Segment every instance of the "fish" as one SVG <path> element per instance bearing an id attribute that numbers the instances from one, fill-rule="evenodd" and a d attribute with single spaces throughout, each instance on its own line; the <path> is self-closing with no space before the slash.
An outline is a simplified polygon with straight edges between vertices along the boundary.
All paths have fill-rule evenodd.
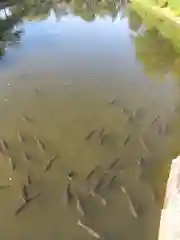
<path id="1" fill-rule="evenodd" d="M 28 185 L 31 185 L 32 183 L 32 178 L 31 180 L 30 175 L 27 176 L 27 181 Z"/>
<path id="2" fill-rule="evenodd" d="M 99 234 L 89 227 L 85 225 L 79 220 L 77 222 L 78 227 L 79 226 L 88 232 L 89 234 L 97 239 L 101 239 L 101 238 Z"/>
<path id="3" fill-rule="evenodd" d="M 14 161 L 13 161 L 11 157 L 10 156 L 8 160 L 11 167 L 13 171 L 16 169 L 16 165 Z"/>
<path id="4" fill-rule="evenodd" d="M 124 147 L 129 141 L 131 137 L 131 135 L 127 135 L 124 141 L 124 145 L 123 143 Z"/>
<path id="5" fill-rule="evenodd" d="M 103 136 L 105 132 L 105 128 L 103 127 L 102 127 L 99 133 L 99 137 L 102 138 L 102 136 Z"/>
<path id="6" fill-rule="evenodd" d="M 35 93 L 40 93 L 41 90 L 38 88 L 36 88 L 35 91 Z"/>
<path id="7" fill-rule="evenodd" d="M 108 188 L 112 188 L 113 184 L 117 177 L 116 175 L 112 177 L 108 185 Z"/>
<path id="8" fill-rule="evenodd" d="M 54 155 L 49 161 L 47 165 L 45 166 L 44 167 L 44 171 L 49 171 L 49 170 L 52 166 L 53 162 L 59 157 L 56 155 Z"/>
<path id="9" fill-rule="evenodd" d="M 155 192 L 154 189 L 149 186 L 150 195 L 152 200 L 153 201 L 157 201 L 157 197 Z"/>
<path id="10" fill-rule="evenodd" d="M 103 126 L 99 133 L 99 143 L 102 145 L 104 143 L 106 135 L 105 134 L 105 129 Z"/>
<path id="11" fill-rule="evenodd" d="M 86 180 L 89 180 L 95 172 L 99 169 L 100 169 L 100 166 L 96 166 L 96 167 L 92 169 L 89 173 L 86 178 Z"/>
<path id="12" fill-rule="evenodd" d="M 74 171 L 70 171 L 68 175 L 68 179 L 71 180 L 73 180 L 74 176 L 76 175 Z"/>
<path id="13" fill-rule="evenodd" d="M 133 115 L 129 115 L 127 118 L 127 121 L 132 122 L 133 118 Z"/>
<path id="14" fill-rule="evenodd" d="M 40 194 L 39 192 L 37 193 L 33 196 L 28 198 L 28 202 L 30 202 L 41 195 Z"/>
<path id="15" fill-rule="evenodd" d="M 149 151 L 149 150 L 142 136 L 140 139 L 140 141 L 142 146 L 148 153 Z"/>
<path id="16" fill-rule="evenodd" d="M 64 195 L 65 199 L 65 202 L 68 203 L 69 203 L 73 200 L 74 196 L 71 191 L 71 188 L 69 182 L 68 185 L 66 189 L 65 190 L 65 197 Z"/>
<path id="17" fill-rule="evenodd" d="M 24 160 L 26 161 L 30 161 L 31 159 L 30 155 L 26 152 L 24 152 Z"/>
<path id="18" fill-rule="evenodd" d="M 126 109 L 121 107 L 120 109 L 122 113 L 127 113 Z"/>
<path id="19" fill-rule="evenodd" d="M 104 134 L 100 139 L 99 141 L 100 145 L 104 145 L 103 144 L 107 136 L 107 134 Z"/>
<path id="20" fill-rule="evenodd" d="M 121 112 L 125 114 L 126 115 L 132 116 L 132 114 L 129 110 L 124 108 L 120 108 Z"/>
<path id="21" fill-rule="evenodd" d="M 128 193 L 125 188 L 126 187 L 121 187 L 123 186 L 120 187 L 122 191 L 125 195 L 127 199 L 129 206 L 130 211 L 133 217 L 138 218 L 138 214 L 132 201 Z"/>
<path id="22" fill-rule="evenodd" d="M 143 179 L 144 173 L 144 169 L 146 162 L 146 160 L 142 157 L 137 161 L 138 167 L 139 165 L 137 179 L 140 180 L 138 179 Z"/>
<path id="23" fill-rule="evenodd" d="M 98 180 L 95 187 L 94 188 L 95 192 L 99 190 L 103 184 L 107 175 L 110 173 L 108 172 L 104 172 L 100 179 Z"/>
<path id="24" fill-rule="evenodd" d="M 21 120 L 25 121 L 26 122 L 32 122 L 32 119 L 25 115 L 20 115 Z"/>
<path id="25" fill-rule="evenodd" d="M 24 142 L 25 139 L 24 138 L 20 132 L 18 130 L 18 139 L 20 142 Z"/>
<path id="26" fill-rule="evenodd" d="M 2 139 L 0 141 L 1 147 L 4 152 L 7 152 L 9 149 L 8 142 L 7 144 L 6 140 Z"/>
<path id="27" fill-rule="evenodd" d="M 98 194 L 97 196 L 99 197 L 101 202 L 103 206 L 106 206 L 107 204 L 106 200 L 102 195 Z"/>
<path id="28" fill-rule="evenodd" d="M 22 210 L 26 208 L 30 202 L 31 202 L 36 198 L 41 195 L 39 194 L 41 193 L 38 193 L 36 194 L 32 197 L 27 200 L 29 201 L 24 201 L 22 205 L 15 211 L 15 215 L 18 215 L 21 211 L 22 213 Z"/>
<path id="29" fill-rule="evenodd" d="M 109 166 L 109 169 L 112 169 L 120 160 L 120 158 L 116 158 Z"/>
<path id="30" fill-rule="evenodd" d="M 116 99 L 112 99 L 110 102 L 111 105 L 114 105 L 116 103 Z"/>
<path id="31" fill-rule="evenodd" d="M 28 190 L 27 192 L 27 187 L 25 184 L 22 189 L 22 197 L 24 201 L 24 202 L 28 202 L 29 201 Z"/>
<path id="32" fill-rule="evenodd" d="M 90 139 L 96 132 L 96 130 L 92 130 L 92 131 L 88 133 L 88 134 L 85 138 L 86 141 Z"/>
<path id="33" fill-rule="evenodd" d="M 35 135 L 34 137 L 37 143 L 38 148 L 43 152 L 44 152 L 46 148 L 44 143 Z"/>
<path id="34" fill-rule="evenodd" d="M 156 134 L 166 134 L 167 132 L 167 123 L 161 123 L 159 122 L 158 126 L 157 124 Z"/>
<path id="35" fill-rule="evenodd" d="M 153 122 L 152 120 L 151 125 L 154 125 L 160 117 L 158 114 L 155 118 L 154 120 L 153 118 Z"/>
<path id="36" fill-rule="evenodd" d="M 78 211 L 79 211 L 81 215 L 85 216 L 85 212 L 83 207 L 82 204 L 81 200 L 77 197 L 76 200 L 76 207 Z"/>
<path id="37" fill-rule="evenodd" d="M 139 109 L 135 110 L 132 112 L 132 117 L 135 118 L 137 114 L 138 110 Z"/>
<path id="38" fill-rule="evenodd" d="M 137 161 L 138 165 L 142 167 L 145 163 L 145 159 L 142 157 Z"/>
<path id="39" fill-rule="evenodd" d="M 28 202 L 23 202 L 23 204 L 15 211 L 15 215 L 17 215 L 27 206 Z"/>
<path id="40" fill-rule="evenodd" d="M 90 188 L 88 192 L 91 196 L 95 197 L 96 195 L 96 194 L 93 188 Z"/>

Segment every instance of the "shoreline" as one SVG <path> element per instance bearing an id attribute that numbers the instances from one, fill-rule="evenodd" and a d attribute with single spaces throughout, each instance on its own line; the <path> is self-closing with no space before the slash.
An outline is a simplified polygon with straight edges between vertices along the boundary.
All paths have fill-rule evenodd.
<path id="1" fill-rule="evenodd" d="M 132 0 L 132 6 L 134 6 L 138 5 L 145 9 L 143 10 L 149 11 L 153 14 L 154 14 L 158 17 L 160 18 L 169 20 L 174 23 L 178 26 L 180 27 L 180 17 L 177 17 L 173 11 L 168 7 L 164 8 L 159 7 L 157 4 L 154 4 L 149 1 L 150 2 L 146 3 L 140 0 Z"/>

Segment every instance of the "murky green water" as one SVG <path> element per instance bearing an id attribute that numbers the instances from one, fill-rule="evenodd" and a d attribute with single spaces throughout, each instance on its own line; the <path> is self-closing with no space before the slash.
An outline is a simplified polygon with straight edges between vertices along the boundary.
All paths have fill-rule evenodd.
<path id="1" fill-rule="evenodd" d="M 85 231 L 76 224 L 79 219 L 106 240 L 134 239 L 153 240 L 157 239 L 160 214 L 170 160 L 179 153 L 180 139 L 179 117 L 180 119 L 180 88 L 176 71 L 180 57 L 169 41 L 165 39 L 153 28 L 149 30 L 142 26 L 141 19 L 134 13 L 128 12 L 124 18 L 122 12 L 118 15 L 119 7 L 110 3 L 97 3 L 93 9 L 77 1 L 63 8 L 50 2 L 33 5 L 23 3 L 4 9 L 10 19 L 2 23 L 1 52 L 3 56 L 0 62 L 0 127 L 1 125 L 0 137 L 8 142 L 8 149 L 3 149 L 0 158 L 0 185 L 11 185 L 10 188 L 0 190 L 0 236 L 1 240 L 18 239 L 52 240 L 61 239 L 94 239 Z M 27 188 L 29 198 L 39 193 L 41 194 L 29 203 L 19 214 L 15 215 L 16 210 L 23 204 L 22 195 L 22 186 L 28 184 L 28 174 L 32 182 Z M 132 199 L 138 218 L 134 217 L 130 210 L 126 196 L 121 190 L 123 185 Z M 104 172 L 108 172 L 101 187 L 97 189 L 97 196 L 90 195 L 87 189 L 93 189 Z M 71 203 L 65 203 L 65 191 L 69 181 L 74 197 Z M 85 214 L 84 217 L 76 208 L 76 196 L 81 200 Z M 97 164 L 101 167 L 87 182 L 86 177 Z M 14 23 L 18 22 L 16 26 L 22 32 L 13 34 L 8 25 Z M 47 172 L 43 170 L 54 155 L 59 156 L 52 164 Z M 39 148 L 34 136 L 38 137 L 45 146 L 45 151 Z M 109 166 L 118 156 L 121 160 L 109 170 Z M 70 170 L 76 173 L 72 181 L 67 179 Z M 16 166 L 14 172 L 9 162 L 9 155 Z M 94 129 L 95 133 L 89 140 L 84 139 Z M 107 206 L 103 206 L 99 194 L 106 200 Z M 18 131 L 22 135 L 24 142 L 18 140 Z M 18 15 L 22 10 L 23 16 L 20 23 Z M 117 176 L 114 182 L 109 185 L 110 179 Z M 28 154 L 31 159 L 25 159 L 24 153 Z M 0 17 L 5 18 L 3 9 Z M 151 123 L 158 116 L 157 122 Z M 103 127 L 104 133 L 100 134 Z M 145 160 L 140 162 L 141 157 Z"/>

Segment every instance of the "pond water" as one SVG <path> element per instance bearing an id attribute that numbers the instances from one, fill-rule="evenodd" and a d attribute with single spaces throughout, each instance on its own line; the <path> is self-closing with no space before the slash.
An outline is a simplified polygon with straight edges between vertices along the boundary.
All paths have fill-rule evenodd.
<path id="1" fill-rule="evenodd" d="M 119 8 L 118 4 L 98 1 L 93 8 L 87 8 L 87 3 L 76 1 L 67 4 L 46 2 L 33 4 L 27 1 L 1 10 L 1 29 L 0 92 L 1 129 L 0 182 L 0 236 L 2 240 L 16 239 L 20 240 L 93 239 L 93 236 L 77 224 L 78 220 L 95 231 L 105 240 L 136 239 L 157 240 L 160 216 L 169 166 L 172 159 L 179 153 L 180 139 L 180 88 L 177 71 L 180 56 L 174 49 L 170 41 L 162 37 L 156 29 L 147 30 L 136 13 Z M 21 211 L 16 212 L 26 199 L 27 203 Z M 95 166 L 99 166 L 91 176 L 87 177 Z M 51 162 L 55 155 L 57 158 Z M 118 157 L 119 161 L 113 162 Z"/>

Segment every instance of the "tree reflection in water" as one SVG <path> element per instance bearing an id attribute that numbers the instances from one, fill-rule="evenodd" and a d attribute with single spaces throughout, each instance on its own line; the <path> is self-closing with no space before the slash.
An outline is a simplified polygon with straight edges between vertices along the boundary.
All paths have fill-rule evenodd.
<path id="1" fill-rule="evenodd" d="M 132 34 L 132 38 L 135 45 L 137 59 L 143 64 L 145 70 L 148 75 L 152 75 L 163 76 L 169 73 L 175 77 L 179 77 L 180 75 L 179 65 L 180 61 L 180 56 L 179 54 L 180 50 L 178 38 L 179 38 L 179 31 L 175 31 L 175 27 L 173 27 L 171 23 L 166 20 L 159 19 L 154 16 L 149 15 L 145 13 L 142 19 L 139 14 L 132 10 L 133 11 L 129 11 L 128 18 L 130 28 L 134 34 Z M 177 32 L 177 35 L 173 34 Z"/>
<path id="2" fill-rule="evenodd" d="M 103 17 L 108 16 L 115 20 L 118 16 L 120 10 L 121 8 L 124 16 L 125 11 L 127 3 L 127 0 L 112 0 L 114 1 L 106 0 L 71 0 L 64 1 L 40 0 L 20 0 L 15 3 L 5 2 L 6 3 L 1 3 L 0 8 L 0 56 L 2 57 L 5 53 L 6 49 L 9 44 L 16 44 L 20 42 L 21 35 L 22 31 L 20 28 L 20 24 L 22 19 L 33 20 L 41 20 L 46 19 L 49 15 L 52 10 L 57 21 L 69 13 L 73 13 L 74 15 L 79 16 L 84 20 L 89 22 L 94 20 L 98 17 Z"/>
<path id="3" fill-rule="evenodd" d="M 35 21 L 46 19 L 52 10 L 57 21 L 68 14 L 71 13 L 76 16 L 80 16 L 84 20 L 88 22 L 93 21 L 98 18 L 111 17 L 113 22 L 118 17 L 123 17 L 126 15 L 128 18 L 129 27 L 134 33 L 132 38 L 134 42 L 136 50 L 136 55 L 138 60 L 143 63 L 145 69 L 148 74 L 161 74 L 163 75 L 171 72 L 176 76 L 180 76 L 179 64 L 180 60 L 177 41 L 172 42 L 161 34 L 157 26 L 161 26 L 164 31 L 168 31 L 167 25 L 161 21 L 148 16 L 142 19 L 134 10 L 127 9 L 128 4 L 128 0 L 112 0 L 114 1 L 106 0 L 69 0 L 65 1 L 39 0 L 20 0 L 13 4 L 3 3 L 0 7 L 0 56 L 2 57 L 5 53 L 8 46 L 12 44 L 18 44 L 21 38 L 22 30 L 20 27 L 23 19 L 30 20 L 37 20 Z"/>

